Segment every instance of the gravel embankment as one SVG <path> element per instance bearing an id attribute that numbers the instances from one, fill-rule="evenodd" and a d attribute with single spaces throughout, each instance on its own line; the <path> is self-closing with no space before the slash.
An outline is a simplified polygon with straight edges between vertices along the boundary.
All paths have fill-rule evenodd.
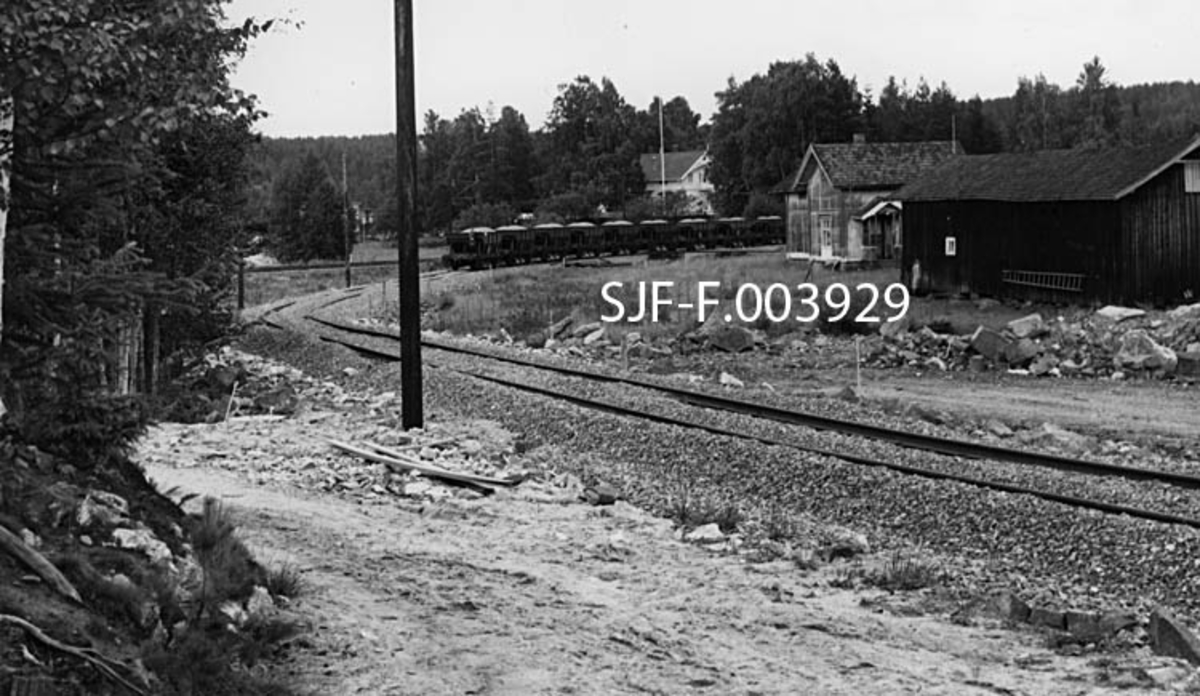
<path id="1" fill-rule="evenodd" d="M 748 416 L 687 406 L 653 391 L 624 385 L 600 383 L 432 350 L 428 356 L 439 364 L 641 410 L 658 415 L 687 420 L 792 444 L 800 447 L 873 458 L 892 463 L 966 476 L 1116 504 L 1200 519 L 1200 496 L 1197 491 L 1183 489 L 1160 482 L 1134 481 L 1121 478 L 1105 478 L 1070 472 L 1063 472 L 1012 463 L 968 459 L 914 450 L 879 441 L 773 422 Z"/>
<path id="2" fill-rule="evenodd" d="M 994 492 L 963 484 L 929 480 L 733 438 L 603 414 L 533 396 L 440 369 L 425 370 L 426 412 L 430 419 L 461 417 L 493 419 L 534 444 L 550 444 L 597 457 L 592 467 L 603 466 L 606 477 L 636 503 L 667 515 L 682 496 L 735 502 L 742 510 L 783 509 L 859 529 L 880 547 L 919 545 L 963 561 L 952 570 L 969 589 L 1013 588 L 1030 601 L 1067 607 L 1145 610 L 1151 600 L 1166 603 L 1196 619 L 1200 614 L 1200 534 L 1187 528 L 1077 510 L 1031 497 Z M 970 463 L 827 433 L 797 433 L 797 428 L 754 421 L 738 415 L 707 412 L 705 422 L 733 429 L 747 429 L 865 456 L 903 456 L 917 466 L 988 467 L 989 477 L 1019 477 L 1020 483 L 1068 492 L 1070 486 L 1090 486 L 1088 495 L 1120 497 L 1125 504 L 1177 506 L 1173 510 L 1200 510 L 1191 493 L 1177 500 L 1154 486 L 1112 480 L 1089 485 L 1062 474 L 1032 473 L 1011 465 Z M 255 332 L 245 346 L 287 361 L 315 374 L 333 374 L 347 364 L 347 351 L 277 332 Z M 580 393 L 613 400 L 640 400 L 661 412 L 698 417 L 699 412 L 669 401 L 608 385 L 576 386 Z M 398 390 L 399 368 L 393 364 L 368 369 L 353 380 L 355 389 Z M 506 373 L 533 382 L 528 371 L 505 367 Z M 570 458 L 569 466 L 587 466 L 588 457 Z M 452 364 L 444 352 L 436 361 Z"/>

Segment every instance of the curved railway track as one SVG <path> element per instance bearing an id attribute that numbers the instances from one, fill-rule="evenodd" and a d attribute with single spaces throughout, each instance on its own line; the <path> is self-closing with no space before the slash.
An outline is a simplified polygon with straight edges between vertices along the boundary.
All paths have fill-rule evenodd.
<path id="1" fill-rule="evenodd" d="M 877 440 L 912 449 L 965 458 L 1001 462 L 1109 478 L 1118 477 L 1141 481 L 1154 481 L 1188 489 L 1200 489 L 1200 478 L 1189 474 L 1126 466 L 938 437 L 774 407 L 630 378 L 603 374 L 576 368 L 548 365 L 512 356 L 503 356 L 426 339 L 421 344 L 428 348 L 593 381 L 628 385 L 656 392 L 697 408 L 730 411 L 755 418 Z M 932 479 L 950 480 L 999 491 L 1028 495 L 1075 507 L 1200 529 L 1200 519 L 1070 495 L 851 454 L 712 425 L 689 419 L 652 413 L 631 407 L 463 369 L 430 363 L 481 380 L 598 411 L 772 445 Z M 310 314 L 303 318 L 326 328 L 349 334 L 398 341 L 396 334 L 375 328 L 337 323 Z M 322 340 L 339 344 L 371 357 L 398 362 L 399 354 L 337 336 L 319 335 Z M 263 319 L 279 329 L 285 326 Z"/>

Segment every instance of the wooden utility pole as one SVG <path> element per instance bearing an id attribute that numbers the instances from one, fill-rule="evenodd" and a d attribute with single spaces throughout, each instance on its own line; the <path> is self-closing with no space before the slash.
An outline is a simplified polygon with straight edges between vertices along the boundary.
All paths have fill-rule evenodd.
<path id="1" fill-rule="evenodd" d="M 345 150 L 342 151 L 342 195 L 343 201 L 342 219 L 345 253 L 345 287 L 350 288 L 352 281 L 351 260 L 353 245 L 351 237 L 351 229 L 349 215 L 348 185 L 346 155 Z"/>
<path id="2" fill-rule="evenodd" d="M 396 119 L 399 270 L 398 280 L 401 368 L 402 428 L 407 429 L 423 427 L 423 396 L 420 348 L 420 318 L 418 232 L 416 225 L 416 184 L 417 136 L 416 132 L 413 30 L 413 0 L 394 0 L 395 15 L 396 69 Z"/>

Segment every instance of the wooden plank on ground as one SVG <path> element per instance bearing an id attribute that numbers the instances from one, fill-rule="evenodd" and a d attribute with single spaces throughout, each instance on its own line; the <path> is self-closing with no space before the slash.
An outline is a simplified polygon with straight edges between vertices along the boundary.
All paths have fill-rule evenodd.
<path id="1" fill-rule="evenodd" d="M 426 476 L 486 486 L 501 486 L 510 487 L 516 485 L 519 481 L 482 476 L 460 472 L 456 472 L 429 465 L 398 453 L 392 453 L 396 456 L 386 455 L 348 443 L 335 440 L 328 440 L 329 444 L 339 450 L 360 456 L 370 460 L 385 464 L 390 468 L 417 472 Z"/>

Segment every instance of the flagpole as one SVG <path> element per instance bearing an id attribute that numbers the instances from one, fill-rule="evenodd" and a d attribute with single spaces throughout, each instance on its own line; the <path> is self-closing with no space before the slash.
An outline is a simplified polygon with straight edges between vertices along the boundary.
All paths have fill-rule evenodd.
<path id="1" fill-rule="evenodd" d="M 660 195 L 662 202 L 662 210 L 665 218 L 666 213 L 666 191 L 665 187 L 666 183 L 665 170 L 665 144 L 663 120 L 663 101 L 660 95 L 658 98 L 659 112 L 660 152 Z"/>

